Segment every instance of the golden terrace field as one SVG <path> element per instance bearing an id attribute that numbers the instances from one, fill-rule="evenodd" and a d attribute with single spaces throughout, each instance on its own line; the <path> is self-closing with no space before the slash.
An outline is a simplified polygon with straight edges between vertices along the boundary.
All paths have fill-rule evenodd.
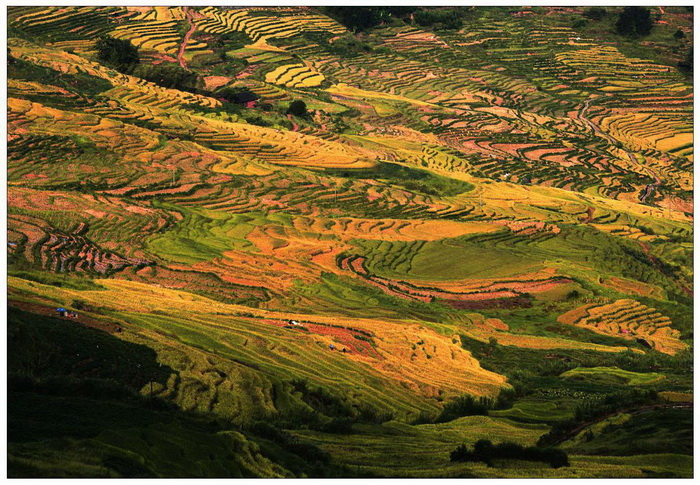
<path id="1" fill-rule="evenodd" d="M 358 7 L 359 17 L 335 7 L 36 7 L 8 9 L 8 136 L 9 476 L 526 477 L 692 476 L 693 222 L 692 81 L 677 65 L 692 44 L 692 13 L 683 7 L 649 8 L 654 30 L 638 42 L 613 32 L 622 8 L 610 7 L 602 14 L 575 7 Z M 494 458 L 490 464 L 450 457 L 460 444 L 473 447 L 481 439 L 566 453 L 566 467 L 515 456 Z M 59 315 L 57 308 L 78 312 L 78 319 Z M 367 29 L 353 24 L 377 17 Z"/>

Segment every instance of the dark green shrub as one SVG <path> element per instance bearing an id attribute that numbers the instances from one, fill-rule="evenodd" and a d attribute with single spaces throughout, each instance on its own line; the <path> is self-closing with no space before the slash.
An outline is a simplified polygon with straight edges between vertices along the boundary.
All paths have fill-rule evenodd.
<path id="1" fill-rule="evenodd" d="M 138 48 L 126 39 L 119 39 L 109 36 L 103 36 L 96 42 L 95 47 L 97 51 L 97 56 L 99 60 L 123 73 L 131 74 L 140 61 Z"/>
<path id="2" fill-rule="evenodd" d="M 568 456 L 564 451 L 555 448 L 525 447 L 515 443 L 509 442 L 502 443 L 495 445 L 489 440 L 482 439 L 476 442 L 472 452 L 466 445 L 462 444 L 450 453 L 450 460 L 453 462 L 481 462 L 485 463 L 489 466 L 493 466 L 493 459 L 516 460 L 521 460 L 547 463 L 554 468 L 558 468 L 569 465 Z"/>
<path id="3" fill-rule="evenodd" d="M 157 65 L 145 65 L 141 64 L 134 68 L 133 75 L 137 76 L 163 87 L 187 91 L 195 90 L 198 79 L 197 73 L 184 69 L 178 65 L 164 63 Z"/>
<path id="4" fill-rule="evenodd" d="M 461 417 L 475 415 L 488 415 L 488 410 L 493 407 L 493 401 L 485 397 L 477 398 L 470 395 L 464 395 L 446 403 L 441 413 L 437 418 L 435 422 L 440 423 L 448 422 Z"/>
<path id="5" fill-rule="evenodd" d="M 603 7 L 590 7 L 584 11 L 583 15 L 588 18 L 595 21 L 599 21 L 603 19 L 607 14 L 607 10 Z"/>
<path id="6" fill-rule="evenodd" d="M 423 9 L 414 13 L 414 21 L 419 25 L 425 27 L 430 27 L 438 30 L 442 29 L 447 30 L 457 30 L 462 27 L 463 21 L 459 9 Z"/>
<path id="7" fill-rule="evenodd" d="M 218 98 L 222 99 L 230 103 L 241 104 L 251 101 L 257 100 L 258 96 L 253 93 L 248 89 L 243 87 L 225 87 L 215 92 L 214 95 Z"/>
<path id="8" fill-rule="evenodd" d="M 295 100 L 291 102 L 287 111 L 288 114 L 292 114 L 293 116 L 302 117 L 307 114 L 307 107 L 305 102 L 301 100 Z"/>
<path id="9" fill-rule="evenodd" d="M 320 427 L 320 430 L 327 433 L 340 434 L 350 434 L 353 430 L 352 425 L 353 421 L 348 418 L 333 418 L 332 420 L 325 424 Z"/>
<path id="10" fill-rule="evenodd" d="M 693 72 L 693 46 L 691 46 L 689 50 L 685 60 L 678 63 L 678 66 L 681 71 L 688 72 Z"/>

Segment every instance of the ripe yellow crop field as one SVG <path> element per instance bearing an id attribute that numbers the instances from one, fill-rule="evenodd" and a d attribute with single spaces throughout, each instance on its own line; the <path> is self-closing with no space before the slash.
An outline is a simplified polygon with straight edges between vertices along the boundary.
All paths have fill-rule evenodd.
<path id="1" fill-rule="evenodd" d="M 631 113 L 623 115 L 606 117 L 602 124 L 611 134 L 633 146 L 637 146 L 641 148 L 655 148 L 662 151 L 668 152 L 681 147 L 691 145 L 693 137 L 692 132 L 692 125 L 686 114 L 666 116 L 658 116 L 652 113 Z"/>
<path id="2" fill-rule="evenodd" d="M 319 86 L 325 79 L 323 75 L 302 64 L 294 64 L 290 65 L 283 65 L 266 74 L 265 81 L 271 83 L 293 88 L 300 87 L 312 87 Z"/>
<path id="3" fill-rule="evenodd" d="M 315 15 L 310 15 L 302 11 L 289 13 L 292 15 L 273 16 L 255 15 L 256 11 L 246 10 L 224 10 L 214 7 L 206 7 L 200 11 L 202 15 L 199 25 L 205 32 L 222 33 L 232 30 L 242 31 L 249 35 L 255 42 L 265 42 L 270 39 L 281 38 L 286 38 L 297 35 L 303 30 L 321 30 L 336 33 L 344 32 L 342 28 L 336 23 L 327 18 Z"/>
<path id="4" fill-rule="evenodd" d="M 181 7 L 131 7 L 132 11 L 138 12 L 136 16 L 132 17 L 132 21 L 125 25 L 119 25 L 113 30 L 113 35 L 118 38 L 127 38 L 140 48 L 152 50 L 167 54 L 175 54 L 181 41 L 181 37 L 177 30 L 177 22 L 184 19 L 184 14 Z"/>

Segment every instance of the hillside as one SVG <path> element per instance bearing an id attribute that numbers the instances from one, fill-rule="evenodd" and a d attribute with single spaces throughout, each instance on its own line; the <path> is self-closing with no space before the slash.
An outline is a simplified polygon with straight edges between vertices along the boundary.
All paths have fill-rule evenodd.
<path id="1" fill-rule="evenodd" d="M 431 8 L 407 7 L 102 7 L 8 7 L 8 474 L 19 477 L 692 477 L 693 309 L 693 83 L 685 62 L 693 44 L 692 7 L 650 7 L 651 34 L 633 39 L 615 32 L 622 9 L 466 7 Z M 484 438 L 495 444 L 493 461 L 459 459 L 458 446 L 482 446 Z M 502 456 L 497 445 L 510 442 L 527 448 Z M 57 313 L 57 307 L 77 312 L 77 319 Z M 566 454 L 566 467 L 546 460 Z"/>

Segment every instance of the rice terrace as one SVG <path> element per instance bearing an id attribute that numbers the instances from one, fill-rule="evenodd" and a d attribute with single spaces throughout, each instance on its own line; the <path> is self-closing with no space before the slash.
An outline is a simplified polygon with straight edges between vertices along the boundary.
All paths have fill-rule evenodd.
<path id="1" fill-rule="evenodd" d="M 7 311 L 8 385 L 7 460 L 9 477 L 637 478 L 693 477 L 693 7 L 641 7 L 380 7 L 241 7 L 105 6 L 11 6 L 7 8 Z"/>

